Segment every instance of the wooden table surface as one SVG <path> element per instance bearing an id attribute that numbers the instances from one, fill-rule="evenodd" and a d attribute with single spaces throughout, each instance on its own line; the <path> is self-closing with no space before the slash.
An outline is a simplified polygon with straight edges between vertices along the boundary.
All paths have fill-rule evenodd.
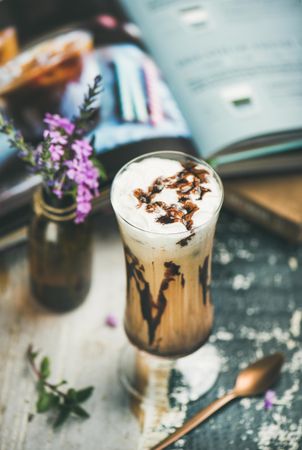
<path id="1" fill-rule="evenodd" d="M 38 306 L 31 298 L 28 283 L 28 268 L 25 245 L 0 255 L 0 418 L 0 450 L 53 450 L 66 449 L 109 450 L 132 449 L 136 448 L 139 430 L 137 422 L 129 411 L 127 397 L 120 385 L 117 374 L 117 363 L 120 351 L 126 340 L 121 323 L 122 319 L 124 292 L 124 260 L 118 234 L 113 226 L 113 222 L 110 218 L 104 225 L 97 224 L 95 236 L 93 284 L 86 302 L 78 309 L 70 313 L 59 315 L 48 312 Z M 26 363 L 25 356 L 26 349 L 30 342 L 51 358 L 53 381 L 65 379 L 74 387 L 95 386 L 95 392 L 86 405 L 87 409 L 91 414 L 91 418 L 84 423 L 79 420 L 72 420 L 57 432 L 53 432 L 51 427 L 47 422 L 47 415 L 35 414 L 35 403 L 36 397 L 34 379 Z M 120 326 L 114 329 L 105 326 L 104 321 L 107 313 L 113 313 L 118 317 Z M 36 415 L 30 423 L 28 417 L 32 412 Z"/>
<path id="2" fill-rule="evenodd" d="M 121 244 L 113 217 L 100 218 L 95 223 L 94 267 L 92 288 L 85 304 L 74 312 L 60 315 L 50 313 L 39 307 L 32 299 L 29 289 L 26 247 L 22 246 L 0 254 L 0 450 L 133 450 L 144 447 L 137 420 L 130 412 L 127 397 L 118 381 L 117 368 L 120 351 L 126 341 L 122 324 L 125 284 L 124 263 Z M 238 369 L 257 357 L 275 350 L 283 350 L 286 354 L 287 362 L 276 390 L 278 402 L 270 411 L 264 411 L 262 398 L 242 400 L 210 420 L 172 448 L 192 450 L 212 449 L 269 450 L 273 449 L 298 450 L 302 448 L 302 412 L 301 379 L 302 356 L 301 333 L 302 307 L 302 250 L 280 240 L 224 211 L 219 223 L 214 252 L 213 295 L 216 306 L 216 325 L 210 340 L 219 350 L 222 363 L 222 373 L 214 388 L 204 397 L 187 409 L 188 416 L 231 387 Z M 71 420 L 58 431 L 54 432 L 49 423 L 49 415 L 35 413 L 36 394 L 34 380 L 25 358 L 25 352 L 29 342 L 51 358 L 53 381 L 67 379 L 75 388 L 95 385 L 95 392 L 86 405 L 92 417 L 86 421 Z M 103 323 L 108 312 L 115 314 L 120 322 L 117 328 L 110 328 Z"/>

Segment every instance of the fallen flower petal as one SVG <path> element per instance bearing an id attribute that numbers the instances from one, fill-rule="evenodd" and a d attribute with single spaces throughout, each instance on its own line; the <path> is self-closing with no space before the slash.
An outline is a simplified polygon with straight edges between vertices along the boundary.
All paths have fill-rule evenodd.
<path id="1" fill-rule="evenodd" d="M 276 401 L 276 395 L 275 391 L 271 390 L 267 390 L 264 397 L 264 409 L 267 410 L 271 409 Z"/>
<path id="2" fill-rule="evenodd" d="M 109 314 L 106 318 L 105 320 L 105 324 L 110 327 L 114 328 L 117 327 L 118 323 L 117 319 L 113 314 Z"/>

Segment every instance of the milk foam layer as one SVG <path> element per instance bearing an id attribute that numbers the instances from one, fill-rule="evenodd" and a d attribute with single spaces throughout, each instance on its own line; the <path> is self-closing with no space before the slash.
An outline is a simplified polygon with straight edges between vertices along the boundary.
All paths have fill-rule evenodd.
<path id="1" fill-rule="evenodd" d="M 161 158 L 153 156 L 131 164 L 117 178 L 114 183 L 112 191 L 112 203 L 116 213 L 129 223 L 143 230 L 151 232 L 164 234 L 188 232 L 184 224 L 180 222 L 169 223 L 165 224 L 156 221 L 164 212 L 157 208 L 153 213 L 146 210 L 146 204 L 139 205 L 138 199 L 134 194 L 135 190 L 140 189 L 143 191 L 148 191 L 148 189 L 159 176 L 164 178 L 174 176 L 184 169 L 183 165 L 178 161 L 166 158 Z M 191 233 L 197 227 L 206 223 L 215 215 L 220 206 L 222 195 L 222 191 L 210 168 L 199 164 L 196 168 L 208 170 L 208 173 L 202 186 L 210 191 L 204 193 L 202 200 L 192 193 L 190 196 L 190 201 L 197 205 L 198 209 L 192 216 L 193 223 Z M 170 205 L 175 204 L 181 207 L 177 193 L 177 188 L 165 188 L 154 196 L 153 201 L 160 201 Z"/>

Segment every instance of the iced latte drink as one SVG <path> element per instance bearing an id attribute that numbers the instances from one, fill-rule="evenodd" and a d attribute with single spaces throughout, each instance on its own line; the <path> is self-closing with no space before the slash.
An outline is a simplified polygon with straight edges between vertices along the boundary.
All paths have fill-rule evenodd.
<path id="1" fill-rule="evenodd" d="M 205 163 L 178 152 L 157 152 L 133 160 L 118 173 L 113 184 L 111 198 L 118 221 L 124 245 L 127 273 L 127 301 L 125 313 L 125 330 L 131 342 L 141 350 L 160 356 L 176 358 L 192 353 L 204 344 L 210 333 L 213 321 L 213 307 L 210 288 L 211 280 L 211 254 L 216 223 L 223 197 L 222 185 L 216 173 Z"/>

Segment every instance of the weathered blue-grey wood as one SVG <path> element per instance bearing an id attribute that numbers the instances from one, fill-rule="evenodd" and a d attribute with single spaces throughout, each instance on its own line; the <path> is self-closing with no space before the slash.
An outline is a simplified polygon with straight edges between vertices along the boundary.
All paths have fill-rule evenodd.
<path id="1" fill-rule="evenodd" d="M 213 296 L 216 307 L 216 321 L 211 340 L 219 349 L 223 362 L 223 370 L 215 388 L 189 409 L 191 413 L 205 405 L 232 387 L 238 369 L 261 356 L 276 351 L 284 351 L 286 358 L 286 363 L 279 383 L 274 387 L 277 397 L 277 403 L 269 412 L 263 409 L 263 398 L 246 399 L 231 405 L 189 435 L 183 448 L 193 450 L 239 449 L 244 450 L 302 450 L 302 271 L 302 249 L 287 243 L 229 214 L 223 214 L 218 227 L 214 257 L 213 284 Z"/>
<path id="2" fill-rule="evenodd" d="M 138 425 L 135 418 L 129 412 L 127 399 L 120 386 L 117 376 L 117 362 L 120 350 L 125 341 L 123 330 L 121 323 L 122 318 L 124 283 L 123 258 L 121 246 L 115 229 L 111 231 L 111 224 L 107 227 L 99 227 L 96 240 L 93 283 L 90 294 L 85 304 L 77 310 L 69 314 L 57 315 L 46 312 L 38 307 L 30 298 L 27 282 L 27 265 L 25 248 L 19 248 L 3 256 L 0 265 L 0 425 L 0 450 L 81 450 L 115 450 L 136 448 L 138 437 Z M 36 395 L 32 376 L 25 361 L 25 353 L 28 343 L 32 343 L 50 357 L 53 364 L 53 380 L 67 379 L 72 385 L 78 387 L 95 386 L 93 397 L 87 403 L 87 409 L 91 414 L 91 418 L 84 422 L 73 420 L 57 432 L 53 432 L 47 421 L 47 415 L 36 415 L 32 421 L 28 421 L 28 415 L 35 412 L 35 403 Z M 118 316 L 120 325 L 117 329 L 110 329 L 103 324 L 107 313 L 113 313 Z"/>
<path id="3" fill-rule="evenodd" d="M 125 341 L 122 324 L 125 283 L 122 248 L 113 218 L 105 218 L 97 222 L 93 287 L 86 303 L 76 311 L 66 315 L 53 315 L 39 308 L 30 298 L 27 281 L 26 249 L 20 248 L 1 255 L 0 266 L 0 450 L 134 450 L 138 448 L 139 432 L 137 421 L 129 412 L 127 400 L 117 380 L 117 364 L 119 351 Z M 277 403 L 271 411 L 264 411 L 262 398 L 243 400 L 232 405 L 211 419 L 173 447 L 188 450 L 223 450 L 227 449 L 252 450 L 298 450 L 302 448 L 302 393 L 302 349 L 301 340 L 302 318 L 302 251 L 231 215 L 224 212 L 219 223 L 214 253 L 213 296 L 216 307 L 216 323 L 210 340 L 220 351 L 222 370 L 219 380 L 211 392 L 188 408 L 189 415 L 231 387 L 238 369 L 264 354 L 279 350 L 285 351 L 287 361 L 281 379 L 276 387 Z M 97 388 L 87 407 L 93 416 L 86 422 L 72 421 L 55 434 L 47 423 L 47 415 L 36 415 L 30 423 L 27 415 L 34 412 L 35 392 L 32 376 L 25 362 L 24 355 L 27 345 L 31 342 L 50 356 L 53 363 L 53 380 L 65 378 L 78 387 L 92 384 Z M 103 325 L 106 313 L 115 313 L 119 319 L 119 327 L 113 330 Z"/>

